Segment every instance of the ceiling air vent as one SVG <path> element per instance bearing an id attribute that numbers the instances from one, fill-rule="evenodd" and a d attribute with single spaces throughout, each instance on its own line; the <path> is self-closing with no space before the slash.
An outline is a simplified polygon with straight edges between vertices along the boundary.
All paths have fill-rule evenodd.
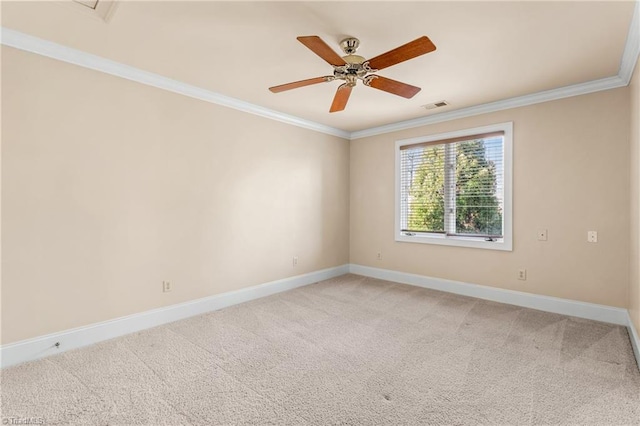
<path id="1" fill-rule="evenodd" d="M 438 102 L 427 104 L 422 106 L 422 108 L 424 108 L 428 110 L 430 110 L 446 106 L 450 105 L 445 101 L 438 101 Z"/>

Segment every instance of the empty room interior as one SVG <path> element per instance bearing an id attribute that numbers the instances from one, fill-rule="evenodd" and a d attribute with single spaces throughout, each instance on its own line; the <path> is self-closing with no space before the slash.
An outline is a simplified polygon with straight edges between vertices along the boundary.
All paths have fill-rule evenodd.
<path id="1" fill-rule="evenodd" d="M 57 1 L 1 1 L 1 259 L 0 414 L 3 424 L 161 425 L 473 425 L 640 424 L 640 66 L 640 5 L 638 1 L 372 1 L 278 2 L 61 0 Z"/>

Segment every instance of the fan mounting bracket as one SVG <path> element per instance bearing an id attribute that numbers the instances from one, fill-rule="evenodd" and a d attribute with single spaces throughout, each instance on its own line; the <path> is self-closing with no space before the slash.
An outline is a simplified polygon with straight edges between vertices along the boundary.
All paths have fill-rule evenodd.
<path id="1" fill-rule="evenodd" d="M 355 53 L 358 48 L 360 44 L 360 42 L 357 38 L 353 37 L 349 37 L 340 41 L 340 46 L 343 51 L 346 55 L 350 55 L 355 54 Z"/>

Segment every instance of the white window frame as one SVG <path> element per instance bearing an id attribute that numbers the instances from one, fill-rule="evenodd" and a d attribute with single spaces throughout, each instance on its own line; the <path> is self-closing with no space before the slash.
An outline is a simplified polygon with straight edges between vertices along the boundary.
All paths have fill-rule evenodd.
<path id="1" fill-rule="evenodd" d="M 395 142 L 395 241 L 404 242 L 430 244 L 508 251 L 512 251 L 512 200 L 513 160 L 512 156 L 513 142 L 513 122 L 504 122 L 470 129 L 400 140 Z M 413 235 L 406 235 L 401 232 L 401 207 L 400 203 L 401 185 L 401 147 L 409 145 L 488 133 L 504 131 L 503 163 L 504 167 L 503 173 L 504 185 L 503 226 L 503 238 L 492 241 L 481 240 L 477 237 L 451 236 L 426 232 Z"/>

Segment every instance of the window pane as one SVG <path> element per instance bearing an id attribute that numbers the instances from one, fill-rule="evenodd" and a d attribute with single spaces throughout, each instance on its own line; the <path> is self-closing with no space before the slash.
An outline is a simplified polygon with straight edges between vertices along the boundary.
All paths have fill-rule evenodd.
<path id="1" fill-rule="evenodd" d="M 444 232 L 444 198 L 445 194 L 444 189 L 445 180 L 444 165 L 445 154 L 444 145 L 425 147 L 403 150 L 401 158 L 401 203 L 403 207 L 401 213 L 401 225 L 404 231 L 425 232 Z"/>
<path id="2" fill-rule="evenodd" d="M 502 236 L 503 186 L 503 137 L 498 137 L 487 138 L 461 142 L 455 144 L 456 156 L 456 166 L 455 170 L 456 180 L 456 234 Z"/>

